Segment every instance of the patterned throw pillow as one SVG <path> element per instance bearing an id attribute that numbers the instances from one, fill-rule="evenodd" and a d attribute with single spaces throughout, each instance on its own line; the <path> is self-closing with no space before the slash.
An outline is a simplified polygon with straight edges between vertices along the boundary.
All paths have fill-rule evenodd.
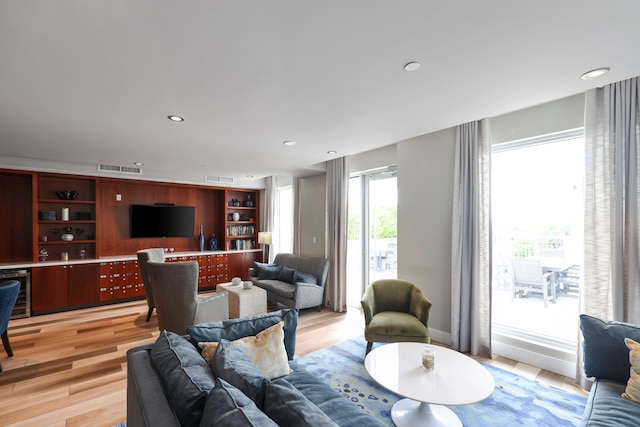
<path id="1" fill-rule="evenodd" d="M 285 375 L 290 373 L 290 368 L 288 363 L 288 359 L 284 344 L 284 322 L 282 321 L 253 336 L 249 336 L 231 342 L 240 347 L 249 357 L 265 376 L 271 379 Z M 202 350 L 202 355 L 209 364 L 212 361 L 217 349 L 218 342 L 201 342 L 197 344 Z"/>
<path id="2" fill-rule="evenodd" d="M 640 344 L 637 342 L 629 338 L 625 338 L 625 343 L 629 350 L 629 360 L 631 365 L 630 372 L 630 376 L 625 391 L 621 396 L 625 398 L 640 403 Z"/>

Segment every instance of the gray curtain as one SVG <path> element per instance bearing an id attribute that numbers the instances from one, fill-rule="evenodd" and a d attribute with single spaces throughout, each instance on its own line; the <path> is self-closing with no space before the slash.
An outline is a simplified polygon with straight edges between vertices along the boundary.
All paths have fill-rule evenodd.
<path id="1" fill-rule="evenodd" d="M 293 209 L 292 218 L 293 222 L 292 227 L 292 252 L 297 255 L 300 255 L 301 242 L 300 231 L 301 227 L 300 222 L 301 178 L 297 177 L 292 177 L 292 201 Z"/>
<path id="2" fill-rule="evenodd" d="M 461 125 L 457 127 L 454 174 L 454 191 L 452 229 L 451 339 L 453 349 L 474 354 L 484 354 L 491 357 L 491 244 L 490 221 L 490 164 L 491 148 L 489 122 L 485 119 Z"/>
<path id="3" fill-rule="evenodd" d="M 640 288 L 639 213 L 638 194 L 640 187 L 638 174 L 640 125 L 639 114 L 639 77 L 588 91 L 586 95 L 585 112 L 585 212 L 583 285 L 581 291 L 581 312 L 606 319 L 636 323 L 640 323 Z M 582 368 L 582 347 L 579 341 L 577 377 L 581 385 L 587 386 Z"/>
<path id="4" fill-rule="evenodd" d="M 263 227 L 261 231 L 273 232 L 274 228 L 275 214 L 275 202 L 276 180 L 276 176 L 270 176 L 265 178 L 265 195 L 263 204 L 264 210 Z M 271 262 L 276 255 L 269 249 L 269 258 L 266 262 Z"/>
<path id="5" fill-rule="evenodd" d="M 344 157 L 329 161 L 326 165 L 326 214 L 327 220 L 326 253 L 329 260 L 329 269 L 325 299 L 326 305 L 336 312 L 344 312 L 347 308 L 346 285 L 347 235 L 347 206 L 349 173 L 347 158 Z"/>

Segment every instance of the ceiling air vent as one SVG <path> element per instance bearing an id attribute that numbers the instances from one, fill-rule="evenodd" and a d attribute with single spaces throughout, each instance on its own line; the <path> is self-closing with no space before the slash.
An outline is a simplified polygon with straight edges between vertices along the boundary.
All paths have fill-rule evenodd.
<path id="1" fill-rule="evenodd" d="M 205 182 L 212 183 L 219 183 L 232 184 L 234 181 L 234 179 L 230 177 L 226 177 L 209 175 L 205 175 Z"/>
<path id="2" fill-rule="evenodd" d="M 98 170 L 106 172 L 113 172 L 131 174 L 138 174 L 138 175 L 142 174 L 141 168 L 134 167 L 120 166 L 112 165 L 98 164 Z"/>

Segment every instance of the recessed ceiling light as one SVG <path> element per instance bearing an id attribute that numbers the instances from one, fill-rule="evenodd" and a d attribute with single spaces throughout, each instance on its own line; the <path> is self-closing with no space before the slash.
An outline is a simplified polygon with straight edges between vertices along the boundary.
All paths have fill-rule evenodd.
<path id="1" fill-rule="evenodd" d="M 581 79 L 586 80 L 592 79 L 603 75 L 609 72 L 611 68 L 607 67 L 601 67 L 603 68 L 598 68 L 587 72 L 581 75 Z"/>
<path id="2" fill-rule="evenodd" d="M 282 143 L 287 146 L 292 146 L 296 144 L 296 142 L 291 140 L 287 140 Z"/>
<path id="3" fill-rule="evenodd" d="M 145 164 L 141 162 L 134 162 L 133 164 L 137 166 L 142 166 Z"/>
<path id="4" fill-rule="evenodd" d="M 410 71 L 415 71 L 419 69 L 421 64 L 418 62 L 413 61 L 408 63 L 404 66 L 405 71 L 412 72 Z"/>
<path id="5" fill-rule="evenodd" d="M 337 154 L 337 151 L 335 150 L 331 150 L 327 151 L 327 153 L 328 154 L 332 155 Z"/>
<path id="6" fill-rule="evenodd" d="M 168 116 L 167 116 L 169 120 L 176 122 L 183 122 L 184 120 L 185 119 L 181 117 L 176 115 L 170 115 Z"/>

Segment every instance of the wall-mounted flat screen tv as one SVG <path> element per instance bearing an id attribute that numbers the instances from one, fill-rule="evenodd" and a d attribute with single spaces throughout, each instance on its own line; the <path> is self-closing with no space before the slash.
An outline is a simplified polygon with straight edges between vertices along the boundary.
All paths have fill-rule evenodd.
<path id="1" fill-rule="evenodd" d="M 179 206 L 164 204 L 157 204 L 155 205 L 131 205 L 130 214 L 130 238 L 137 238 L 164 237 L 194 237 L 194 227 L 195 207 L 189 206 Z"/>

